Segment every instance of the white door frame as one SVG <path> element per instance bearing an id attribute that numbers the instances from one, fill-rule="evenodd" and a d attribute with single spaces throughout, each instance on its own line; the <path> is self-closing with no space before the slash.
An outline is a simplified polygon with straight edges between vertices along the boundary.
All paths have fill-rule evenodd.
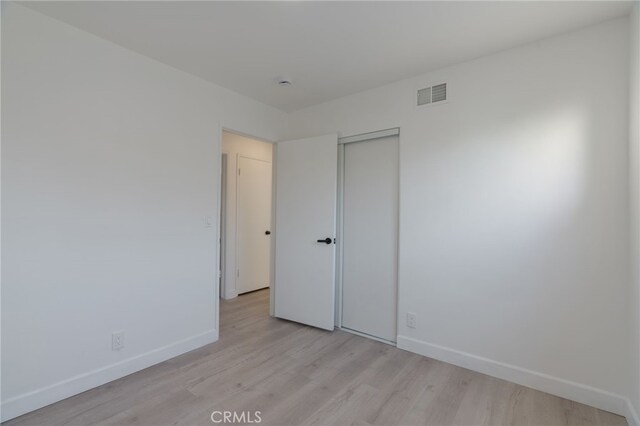
<path id="1" fill-rule="evenodd" d="M 219 218 L 218 223 L 219 234 L 218 239 L 218 254 L 217 258 L 219 263 L 218 268 L 218 281 L 219 283 L 218 290 L 220 294 L 219 297 L 225 298 L 226 294 L 226 288 L 225 284 L 226 280 L 226 244 L 227 240 L 226 225 L 227 220 L 226 216 L 227 198 L 227 176 L 226 176 L 228 160 L 228 154 L 221 151 L 221 167 L 219 190 L 220 205 L 218 213 Z"/>
<path id="2" fill-rule="evenodd" d="M 218 142 L 215 156 L 218 167 L 217 181 L 216 184 L 217 191 L 216 202 L 216 209 L 218 216 L 216 238 L 218 251 L 216 258 L 216 268 L 217 274 L 221 272 L 220 256 L 220 251 L 227 248 L 221 245 L 221 237 L 222 233 L 220 219 L 222 212 L 222 194 L 220 190 L 222 183 L 222 148 L 223 132 L 231 133 L 271 144 L 273 152 L 272 169 L 272 200 L 271 235 L 275 235 L 275 220 L 274 211 L 275 207 L 274 202 L 275 198 L 275 141 L 248 133 L 236 130 L 223 124 L 218 124 Z M 270 264 L 271 262 L 270 293 L 270 315 L 273 317 L 275 284 L 274 279 L 275 251 L 274 237 L 271 242 Z M 216 278 L 215 293 L 215 309 L 216 313 L 215 324 L 215 328 L 219 331 L 220 315 L 220 308 L 219 303 L 221 295 L 217 279 Z"/>
<path id="3" fill-rule="evenodd" d="M 396 127 L 388 129 L 339 138 L 338 141 L 338 195 L 337 205 L 336 274 L 336 292 L 335 327 L 348 332 L 395 346 L 396 344 L 380 338 L 348 329 L 342 327 L 343 291 L 343 235 L 344 176 L 345 171 L 344 152 L 344 145 L 349 143 L 362 142 L 393 136 L 400 136 L 400 127 Z M 398 202 L 398 223 L 397 244 L 398 250 L 396 254 L 396 261 L 399 261 L 399 240 L 400 218 L 400 207 Z M 398 300 L 396 292 L 396 311 L 397 315 L 396 324 L 396 336 L 397 334 L 397 328 L 400 324 L 399 311 L 397 307 Z M 396 273 L 396 281 L 399 286 L 399 266 Z M 398 176 L 398 194 L 400 197 L 400 176 Z M 400 144 L 398 141 L 398 161 L 400 161 Z M 400 167 L 398 167 L 398 173 L 400 173 Z"/>

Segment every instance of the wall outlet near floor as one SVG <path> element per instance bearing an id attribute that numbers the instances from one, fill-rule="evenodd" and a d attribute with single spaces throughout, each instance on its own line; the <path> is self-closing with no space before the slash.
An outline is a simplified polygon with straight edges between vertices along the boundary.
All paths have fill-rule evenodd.
<path id="1" fill-rule="evenodd" d="M 416 328 L 416 314 L 411 312 L 407 312 L 406 317 L 406 323 L 407 327 L 412 328 Z"/>
<path id="2" fill-rule="evenodd" d="M 112 335 L 112 350 L 119 350 L 123 348 L 124 348 L 124 331 L 121 331 L 117 332 L 113 332 Z"/>

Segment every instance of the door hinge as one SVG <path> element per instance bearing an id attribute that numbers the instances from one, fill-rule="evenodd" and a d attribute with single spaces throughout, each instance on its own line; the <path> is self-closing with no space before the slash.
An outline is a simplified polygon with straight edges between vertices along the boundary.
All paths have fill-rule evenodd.
<path id="1" fill-rule="evenodd" d="M 242 169 L 238 168 L 238 175 L 241 175 L 241 170 Z"/>
<path id="2" fill-rule="evenodd" d="M 239 268 L 237 271 L 237 277 L 239 277 L 240 273 Z"/>

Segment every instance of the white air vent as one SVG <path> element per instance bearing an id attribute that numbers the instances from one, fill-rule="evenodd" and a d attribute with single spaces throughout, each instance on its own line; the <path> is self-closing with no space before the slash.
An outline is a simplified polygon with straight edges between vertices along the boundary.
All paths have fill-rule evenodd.
<path id="1" fill-rule="evenodd" d="M 431 87 L 430 87 L 418 90 L 417 95 L 417 105 L 419 106 L 429 104 L 431 103 Z"/>
<path id="2" fill-rule="evenodd" d="M 447 100 L 447 83 L 443 83 L 425 88 L 417 91 L 417 106 L 427 105 L 428 104 L 442 102 Z"/>
<path id="3" fill-rule="evenodd" d="M 447 87 L 446 83 L 441 83 L 443 84 L 434 85 L 432 88 L 432 103 L 444 101 L 447 99 Z"/>

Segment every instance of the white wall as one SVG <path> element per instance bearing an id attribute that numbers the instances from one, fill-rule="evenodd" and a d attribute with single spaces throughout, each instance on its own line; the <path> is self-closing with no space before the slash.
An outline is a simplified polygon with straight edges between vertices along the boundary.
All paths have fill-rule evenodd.
<path id="1" fill-rule="evenodd" d="M 2 408 L 4 420 L 212 341 L 217 338 L 216 309 L 216 226 L 204 228 L 204 216 L 211 215 L 216 224 L 220 138 L 220 126 L 277 140 L 285 122 L 284 113 L 176 70 L 20 6 L 2 2 L 2 264 Z M 111 351 L 111 332 L 125 330 L 125 349 Z"/>
<path id="2" fill-rule="evenodd" d="M 225 299 L 231 299 L 238 295 L 236 288 L 236 232 L 237 228 L 236 217 L 236 212 L 237 204 L 236 200 L 237 188 L 237 159 L 239 155 L 270 162 L 272 161 L 273 144 L 254 139 L 228 132 L 223 132 L 222 141 L 222 152 L 227 154 L 227 169 L 226 192 L 227 197 L 226 212 L 226 227 L 225 274 L 224 281 L 225 291 L 223 295 Z"/>
<path id="3" fill-rule="evenodd" d="M 623 18 L 295 112 L 289 115 L 289 139 L 338 131 L 343 136 L 400 126 L 400 147 L 399 346 L 617 412 L 623 412 L 628 382 L 628 338 L 627 315 L 628 279 L 628 179 L 627 175 L 628 83 L 628 18 Z M 449 82 L 449 103 L 416 109 L 416 89 L 444 81 Z M 417 329 L 408 329 L 404 323 L 407 311 L 417 313 Z"/>
<path id="4" fill-rule="evenodd" d="M 632 381 L 629 392 L 630 400 L 634 408 L 635 424 L 640 425 L 640 375 L 640 3 L 635 2 L 633 10 L 630 16 L 630 120 L 629 142 L 630 150 L 629 156 L 630 163 L 630 206 L 631 230 L 630 235 L 631 247 L 630 251 L 631 265 L 630 319 L 631 335 L 630 339 L 631 369 L 630 377 Z"/>

